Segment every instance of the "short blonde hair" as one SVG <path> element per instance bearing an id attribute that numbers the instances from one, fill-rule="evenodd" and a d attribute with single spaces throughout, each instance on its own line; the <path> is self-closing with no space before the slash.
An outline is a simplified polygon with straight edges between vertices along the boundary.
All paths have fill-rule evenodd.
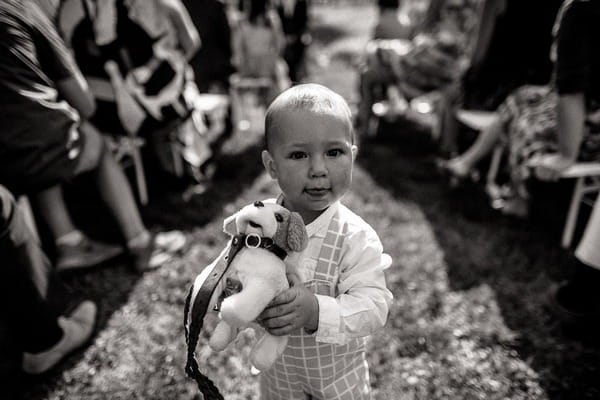
<path id="1" fill-rule="evenodd" d="M 297 110 L 307 111 L 319 114 L 323 114 L 339 116 L 347 121 L 352 143 L 354 144 L 354 136 L 351 111 L 349 106 L 345 99 L 340 95 L 332 90 L 320 84 L 309 83 L 294 86 L 286 90 L 277 96 L 269 106 L 266 112 L 265 119 L 265 148 L 269 149 L 270 138 L 274 135 L 272 131 L 277 130 L 278 119 L 277 116 L 286 111 Z"/>

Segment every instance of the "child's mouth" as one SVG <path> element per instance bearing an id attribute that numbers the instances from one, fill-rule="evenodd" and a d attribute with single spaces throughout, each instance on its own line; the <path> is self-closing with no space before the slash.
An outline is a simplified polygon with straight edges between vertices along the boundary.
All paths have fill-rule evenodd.
<path id="1" fill-rule="evenodd" d="M 309 189 L 305 189 L 305 192 L 310 195 L 313 196 L 322 196 L 329 192 L 330 190 L 331 189 L 321 188 L 307 188 Z"/>

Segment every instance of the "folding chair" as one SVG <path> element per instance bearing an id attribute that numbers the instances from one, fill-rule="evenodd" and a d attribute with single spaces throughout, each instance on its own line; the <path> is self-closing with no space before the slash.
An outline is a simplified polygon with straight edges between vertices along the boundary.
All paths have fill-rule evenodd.
<path id="1" fill-rule="evenodd" d="M 105 136 L 108 140 L 109 147 L 113 152 L 116 159 L 125 167 L 132 165 L 134 169 L 139 200 L 142 205 L 148 204 L 148 193 L 141 153 L 141 147 L 145 144 L 145 140 L 138 136 L 136 132 L 128 130 L 127 135 L 123 135 L 116 137 L 105 133 Z M 121 91 L 120 96 L 115 96 L 115 89 L 111 81 L 95 77 L 87 77 L 87 79 L 91 92 L 96 99 L 119 103 L 125 94 Z M 134 113 L 130 113 L 131 118 Z"/>
<path id="2" fill-rule="evenodd" d="M 571 244 L 576 223 L 581 203 L 593 206 L 594 202 L 593 196 L 600 192 L 600 162 L 579 162 L 566 169 L 561 175 L 561 179 L 576 179 L 566 220 L 562 235 L 561 244 L 562 248 L 568 248 Z M 464 110 L 458 110 L 456 114 L 456 118 L 465 125 L 475 130 L 480 131 L 489 127 L 498 117 L 497 113 L 493 112 Z M 504 146 L 499 145 L 494 149 L 490 166 L 487 175 L 487 185 L 494 184 L 499 170 L 500 164 L 504 151 Z"/>
<path id="3" fill-rule="evenodd" d="M 260 93 L 267 91 L 274 85 L 274 81 L 270 78 L 262 77 L 258 78 L 250 77 L 243 77 L 235 73 L 230 79 L 230 93 L 233 109 L 233 113 L 238 123 L 238 128 L 243 131 L 251 128 L 254 112 L 258 106 L 267 106 L 264 104 L 260 104 Z"/>

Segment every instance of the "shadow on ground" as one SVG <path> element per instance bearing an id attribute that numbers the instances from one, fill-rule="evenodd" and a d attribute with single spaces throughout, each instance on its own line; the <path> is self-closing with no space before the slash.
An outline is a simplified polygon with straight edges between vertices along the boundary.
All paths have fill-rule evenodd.
<path id="1" fill-rule="evenodd" d="M 184 199 L 182 194 L 185 182 L 178 182 L 168 175 L 162 174 L 147 163 L 147 174 L 150 192 L 150 205 L 141 209 L 143 218 L 148 228 L 154 231 L 177 229 L 188 232 L 200 229 L 223 212 L 223 205 L 235 200 L 264 170 L 258 156 L 262 147 L 261 134 L 255 133 L 244 138 L 247 146 L 222 151 L 229 137 L 224 137 L 216 144 L 213 164 L 216 169 L 212 180 L 206 184 L 203 192 Z M 53 288 L 51 296 L 54 308 L 61 313 L 78 299 L 87 298 L 97 303 L 99 312 L 96 328 L 97 335 L 104 331 L 114 313 L 127 305 L 132 291 L 139 283 L 142 276 L 131 269 L 127 258 L 122 255 L 95 268 L 64 275 Z M 112 217 L 100 200 L 95 188 L 84 175 L 65 190 L 65 198 L 72 207 L 71 212 L 76 225 L 94 239 L 121 244 L 121 235 Z M 19 352 L 2 349 L 1 353 L 12 359 L 1 362 L 0 370 L 2 377 L 10 380 L 10 384 L 3 385 L 0 391 L 0 399 L 18 398 L 22 395 L 29 399 L 43 399 L 61 385 L 63 371 L 72 368 L 80 362 L 84 352 L 77 353 L 51 372 L 38 377 L 26 376 L 19 372 Z M 52 260 L 53 256 L 48 233 L 39 222 L 42 238 Z M 185 263 L 169 267 L 184 271 Z M 182 283 L 177 280 L 177 286 L 186 287 L 188 277 Z M 12 346 L 16 350 L 17 338 L 11 338 Z M 151 303 L 140 303 L 140 307 L 151 307 Z M 31 388 L 25 393 L 20 393 L 21 388 Z M 177 291 L 173 290 L 171 294 L 176 295 Z"/>
<path id="2" fill-rule="evenodd" d="M 501 215 L 490 208 L 481 185 L 471 184 L 451 191 L 435 168 L 431 144 L 426 133 L 405 122 L 383 126 L 378 138 L 362 144 L 359 162 L 378 184 L 396 198 L 418 205 L 431 226 L 437 244 L 442 251 L 450 291 L 468 291 L 486 284 L 492 289 L 505 324 L 515 335 L 509 340 L 487 335 L 478 335 L 481 346 L 505 346 L 518 352 L 520 359 L 525 360 L 538 373 L 540 383 L 550 399 L 578 398 L 597 399 L 600 394 L 596 368 L 600 363 L 600 349 L 598 345 L 583 344 L 566 337 L 548 306 L 548 297 L 553 286 L 568 274 L 565 266 L 568 256 L 558 247 L 570 190 L 569 184 L 549 186 L 540 184 L 534 187 L 534 211 L 528 220 L 516 220 Z M 429 300 L 432 304 L 441 301 L 434 292 Z"/>

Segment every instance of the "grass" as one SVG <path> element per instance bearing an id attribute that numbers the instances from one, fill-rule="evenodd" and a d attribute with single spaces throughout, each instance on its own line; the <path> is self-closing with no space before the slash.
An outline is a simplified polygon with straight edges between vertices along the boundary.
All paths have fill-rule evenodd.
<path id="1" fill-rule="evenodd" d="M 385 329 L 373 335 L 368 352 L 375 399 L 600 399 L 600 352 L 598 346 L 568 339 L 547 307 L 547 296 L 555 285 L 568 274 L 564 267 L 566 256 L 559 248 L 559 237 L 565 205 L 559 201 L 543 207 L 527 221 L 510 220 L 493 213 L 478 186 L 450 192 L 435 171 L 424 134 L 411 126 L 399 124 L 388 127 L 381 140 L 362 143 L 352 191 L 344 200 L 376 229 L 394 262 L 387 272 L 388 284 L 395 297 Z M 276 194 L 276 187 L 263 172 L 259 162 L 260 138 L 259 133 L 236 134 L 225 143 L 217 160 L 218 170 L 208 190 L 185 203 L 177 192 L 155 192 L 143 215 L 153 229 L 182 228 L 190 240 L 184 255 L 159 270 L 139 276 L 128 271 L 123 260 L 67 281 L 72 287 L 82 290 L 102 307 L 96 336 L 89 346 L 48 375 L 37 379 L 24 378 L 26 399 L 194 399 L 198 390 L 183 372 L 185 350 L 182 325 L 183 300 L 193 277 L 219 253 L 227 238 L 220 232 L 223 218 L 249 202 Z M 356 102 L 356 81 L 355 66 L 375 17 L 374 8 L 368 5 L 334 6 L 318 5 L 313 10 L 314 45 L 311 51 L 311 80 L 327 84 L 344 95 L 351 102 Z M 253 335 L 245 333 L 233 347 L 217 355 L 208 349 L 204 338 L 196 350 L 204 371 L 214 380 L 227 399 L 258 399 L 257 377 L 250 374 L 247 356 Z"/>

